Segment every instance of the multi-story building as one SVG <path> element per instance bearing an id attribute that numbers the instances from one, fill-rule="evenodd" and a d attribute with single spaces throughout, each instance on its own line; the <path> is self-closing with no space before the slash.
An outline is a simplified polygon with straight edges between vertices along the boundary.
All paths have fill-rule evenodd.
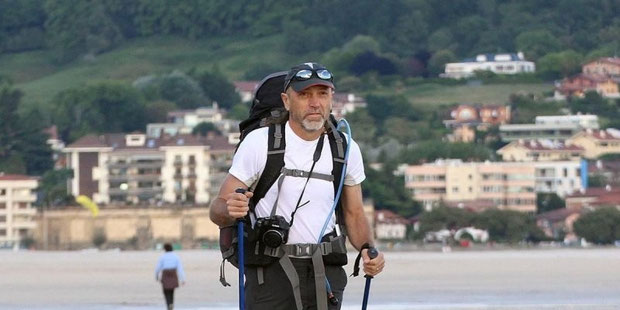
<path id="1" fill-rule="evenodd" d="M 367 104 L 363 97 L 358 96 L 352 93 L 342 94 L 344 93 L 335 93 L 333 97 L 332 113 L 336 119 L 340 119 L 348 113 L 352 112 L 359 108 L 366 108 Z"/>
<path id="2" fill-rule="evenodd" d="M 510 143 L 497 151 L 504 161 L 568 161 L 579 161 L 584 154 L 584 149 L 580 146 L 564 144 L 565 143 L 549 140 L 530 140 L 526 141 L 522 140 L 518 140 Z"/>
<path id="3" fill-rule="evenodd" d="M 235 91 L 238 93 L 241 98 L 242 102 L 251 102 L 253 98 L 255 90 L 259 83 L 259 81 L 235 81 L 233 83 L 235 87 Z"/>
<path id="4" fill-rule="evenodd" d="M 581 208 L 615 207 L 620 208 L 620 188 L 613 188 L 609 185 L 603 188 L 589 188 L 585 190 L 566 197 L 566 208 L 574 209 Z"/>
<path id="5" fill-rule="evenodd" d="M 201 123 L 211 123 L 218 131 L 227 136 L 231 143 L 235 144 L 239 142 L 239 129 L 238 131 L 239 120 L 224 119 L 224 111 L 218 107 L 217 103 L 213 103 L 212 107 L 204 107 L 193 110 L 185 110 L 173 111 L 168 113 L 168 123 L 153 123 L 147 124 L 146 133 L 148 137 L 153 138 L 170 137 L 183 134 L 187 135 L 192 133 L 194 127 Z"/>
<path id="6" fill-rule="evenodd" d="M 568 97 L 583 97 L 587 91 L 594 91 L 598 93 L 603 97 L 608 98 L 619 98 L 620 94 L 617 81 L 606 75 L 580 74 L 574 76 L 565 78 L 558 84 L 556 86 L 554 97 L 555 99 L 562 100 Z"/>
<path id="7" fill-rule="evenodd" d="M 526 140 L 543 139 L 564 141 L 583 129 L 599 129 L 598 116 L 594 115 L 580 115 L 539 116 L 536 116 L 534 124 L 508 124 L 500 125 L 500 135 L 503 141 L 510 142 L 520 140 Z"/>
<path id="8" fill-rule="evenodd" d="M 139 132 L 132 134 L 108 134 L 100 136 L 89 135 L 82 138 L 66 147 L 63 151 L 67 154 L 68 167 L 74 169 L 74 176 L 70 182 L 69 191 L 73 196 L 84 195 L 92 198 L 96 203 L 179 203 L 183 202 L 206 203 L 210 200 L 213 180 L 222 169 L 221 162 L 232 156 L 234 147 L 225 137 L 211 135 L 206 137 L 187 135 L 178 135 L 174 137 L 149 138 Z"/>
<path id="9" fill-rule="evenodd" d="M 535 170 L 535 191 L 538 193 L 554 193 L 561 197 L 564 197 L 583 190 L 587 187 L 588 170 L 586 160 L 580 161 L 541 161 L 533 163 Z"/>
<path id="10" fill-rule="evenodd" d="M 433 163 L 413 166 L 405 166 L 399 171 L 405 175 L 405 187 L 411 191 L 413 198 L 423 203 L 428 211 L 443 201 L 451 203 L 462 201 L 485 201 L 500 209 L 508 209 L 526 212 L 532 212 L 536 211 L 535 176 L 535 167 L 530 163 L 478 162 L 465 163 L 460 160 L 439 160 Z"/>
<path id="11" fill-rule="evenodd" d="M 482 54 L 478 55 L 474 58 L 466 59 L 458 63 L 447 63 L 445 67 L 445 73 L 440 75 L 442 77 L 459 79 L 474 76 L 476 71 L 491 71 L 497 74 L 507 74 L 528 73 L 535 72 L 535 63 L 525 60 L 523 53 L 520 52 L 515 54 Z"/>
<path id="12" fill-rule="evenodd" d="M 474 105 L 462 104 L 450 111 L 451 120 L 444 120 L 444 123 L 448 128 L 466 124 L 473 126 L 477 126 L 482 124 L 486 126 L 493 125 L 497 125 L 509 123 L 511 118 L 511 108 L 507 105 Z"/>
<path id="13" fill-rule="evenodd" d="M 584 156 L 590 159 L 595 159 L 602 155 L 609 154 L 620 154 L 620 130 L 611 128 L 603 130 L 584 130 L 577 133 L 566 141 L 568 143 L 582 147 L 585 151 Z"/>
<path id="14" fill-rule="evenodd" d="M 375 213 L 375 235 L 376 239 L 401 240 L 406 238 L 407 226 L 409 225 L 409 221 L 401 216 L 392 212 L 388 210 L 377 210 Z"/>
<path id="15" fill-rule="evenodd" d="M 587 63 L 582 66 L 582 72 L 586 74 L 595 75 L 603 75 L 611 77 L 620 77 L 620 58 L 616 57 L 604 57 Z"/>
<path id="16" fill-rule="evenodd" d="M 33 177 L 0 173 L 0 248 L 4 248 L 17 246 L 23 238 L 31 236 L 36 226 L 35 216 L 37 211 L 31 204 L 36 201 L 35 189 L 38 187 L 38 179 Z"/>

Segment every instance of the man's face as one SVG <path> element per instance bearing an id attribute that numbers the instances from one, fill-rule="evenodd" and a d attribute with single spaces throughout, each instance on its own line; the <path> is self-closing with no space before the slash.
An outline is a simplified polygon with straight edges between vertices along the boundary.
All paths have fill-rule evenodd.
<path id="1" fill-rule="evenodd" d="M 307 88 L 299 92 L 295 91 L 290 87 L 283 98 L 286 109 L 290 112 L 290 121 L 300 125 L 305 130 L 311 132 L 322 130 L 325 122 L 328 118 L 332 107 L 332 89 L 326 86 L 320 85 L 316 85 Z"/>

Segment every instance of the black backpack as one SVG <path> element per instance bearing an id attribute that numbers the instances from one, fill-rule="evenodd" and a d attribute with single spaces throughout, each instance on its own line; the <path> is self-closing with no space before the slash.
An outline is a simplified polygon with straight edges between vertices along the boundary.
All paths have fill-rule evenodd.
<path id="1" fill-rule="evenodd" d="M 281 99 L 287 71 L 270 74 L 257 85 L 248 118 L 240 123 L 240 141 L 237 147 L 252 130 L 259 128 L 269 126 L 268 153 L 265 169 L 261 175 L 257 184 L 253 190 L 254 194 L 250 201 L 250 212 L 254 212 L 254 207 L 265 195 L 278 178 L 284 163 L 285 138 L 284 131 L 285 124 L 288 119 L 288 114 Z M 327 126 L 327 134 L 330 145 L 333 160 L 334 194 L 336 194 L 341 180 L 345 161 L 346 139 L 343 133 L 336 130 L 337 122 L 331 114 Z M 245 236 L 248 240 L 244 242 L 245 254 L 245 265 L 252 266 L 263 266 L 275 262 L 277 258 L 254 253 L 262 253 L 264 249 L 257 247 L 256 237 L 249 224 L 250 218 L 249 213 L 246 217 Z M 229 226 L 220 228 L 220 248 L 224 259 L 229 261 L 237 267 L 237 239 L 235 226 Z M 334 265 L 345 265 L 347 261 L 346 254 L 335 254 L 324 257 L 324 263 Z M 336 209 L 336 220 L 344 234 L 344 214 L 339 200 Z M 221 276 L 220 281 L 225 282 Z"/>

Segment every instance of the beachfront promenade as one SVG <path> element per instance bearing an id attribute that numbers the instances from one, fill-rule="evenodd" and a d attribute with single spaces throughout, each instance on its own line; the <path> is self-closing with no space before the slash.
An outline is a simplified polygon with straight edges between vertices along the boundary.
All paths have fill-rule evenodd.
<path id="1" fill-rule="evenodd" d="M 369 309 L 614 309 L 620 309 L 620 249 L 575 249 L 444 252 L 386 252 L 387 265 L 383 274 L 373 280 Z M 48 252 L 36 251 L 0 251 L 0 309 L 163 309 L 163 299 L 160 287 L 154 278 L 153 269 L 160 252 L 153 251 L 135 252 L 105 251 Z M 184 264 L 188 280 L 186 286 L 176 291 L 177 309 L 235 309 L 237 298 L 237 270 L 227 263 L 227 279 L 234 287 L 223 288 L 219 282 L 220 253 L 216 250 L 178 251 Z M 343 309 L 359 309 L 365 280 L 361 277 L 350 278 Z M 351 273 L 354 256 L 351 255 L 347 273 Z"/>

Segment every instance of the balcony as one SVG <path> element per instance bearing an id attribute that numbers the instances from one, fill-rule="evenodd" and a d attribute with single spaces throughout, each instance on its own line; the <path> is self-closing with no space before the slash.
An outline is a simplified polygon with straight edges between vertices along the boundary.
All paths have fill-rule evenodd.
<path id="1" fill-rule="evenodd" d="M 109 181 L 155 181 L 160 179 L 160 174 L 128 174 L 126 175 L 110 175 L 108 178 Z"/>
<path id="2" fill-rule="evenodd" d="M 124 162 L 110 163 L 107 165 L 108 169 L 123 168 L 159 168 L 163 166 L 164 165 L 163 161 L 155 161 L 151 162 Z"/>
<path id="3" fill-rule="evenodd" d="M 14 209 L 12 212 L 13 215 L 36 215 L 37 211 L 35 208 L 26 208 L 24 209 Z"/>
<path id="4" fill-rule="evenodd" d="M 13 221 L 12 228 L 15 229 L 24 229 L 22 228 L 28 229 L 32 229 L 36 228 L 36 222 L 34 221 L 15 221 L 14 223 Z"/>
<path id="5" fill-rule="evenodd" d="M 158 194 L 163 193 L 163 188 L 161 187 L 150 187 L 146 188 L 132 188 L 125 190 L 123 190 L 119 188 L 110 188 L 108 191 L 109 195 L 130 195 L 151 194 Z"/>
<path id="6" fill-rule="evenodd" d="M 14 202 L 35 202 L 36 200 L 36 194 L 14 194 L 13 199 Z"/>

